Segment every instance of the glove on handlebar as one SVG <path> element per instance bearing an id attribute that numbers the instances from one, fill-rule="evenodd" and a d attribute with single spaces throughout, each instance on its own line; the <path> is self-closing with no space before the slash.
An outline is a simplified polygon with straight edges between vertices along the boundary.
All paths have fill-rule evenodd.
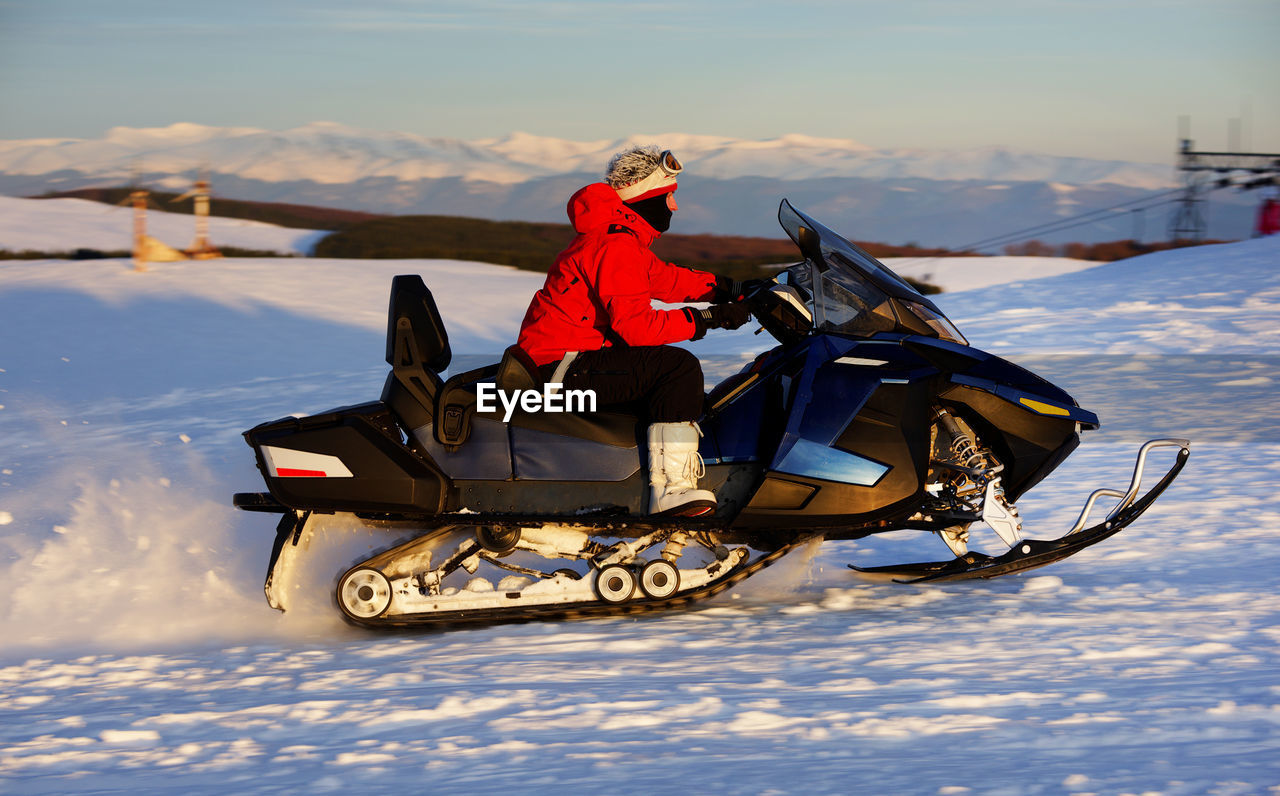
<path id="1" fill-rule="evenodd" d="M 751 316 L 750 309 L 741 303 L 714 305 L 700 311 L 708 328 L 737 329 L 749 321 Z"/>
<path id="2" fill-rule="evenodd" d="M 750 310 L 745 304 L 737 303 L 717 304 L 705 309 L 695 310 L 685 307 L 685 312 L 698 328 L 691 340 L 701 339 L 709 329 L 737 329 L 750 320 Z"/>
<path id="3" fill-rule="evenodd" d="M 768 285 L 771 280 L 759 279 L 752 279 L 741 281 L 731 279 L 725 276 L 721 275 L 716 277 L 715 294 L 712 300 L 716 304 L 742 301 Z"/>

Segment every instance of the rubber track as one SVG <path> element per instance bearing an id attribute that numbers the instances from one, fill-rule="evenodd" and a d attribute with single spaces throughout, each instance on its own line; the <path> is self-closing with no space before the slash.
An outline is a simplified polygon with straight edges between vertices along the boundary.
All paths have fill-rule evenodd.
<path id="1" fill-rule="evenodd" d="M 817 533 L 801 537 L 751 562 L 745 562 L 720 579 L 693 590 L 660 600 L 644 597 L 617 604 L 607 603 L 601 600 L 584 603 L 489 609 L 469 611 L 447 611 L 362 620 L 343 615 L 354 625 L 372 628 L 397 628 L 460 624 L 521 622 L 535 620 L 572 620 L 635 615 L 685 609 L 698 602 L 715 596 L 779 560 L 793 550 L 818 537 Z"/>

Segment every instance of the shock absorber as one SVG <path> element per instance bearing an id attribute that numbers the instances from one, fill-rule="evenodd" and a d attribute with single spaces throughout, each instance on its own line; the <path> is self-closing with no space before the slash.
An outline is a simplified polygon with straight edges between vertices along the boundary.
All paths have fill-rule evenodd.
<path id="1" fill-rule="evenodd" d="M 675 563 L 682 554 L 684 549 L 688 542 L 688 537 L 684 532 L 676 531 L 670 536 L 661 553 L 661 557 L 671 563 Z"/>
<path id="2" fill-rule="evenodd" d="M 935 417 L 946 432 L 951 438 L 951 451 L 955 456 L 958 464 L 966 468 L 977 469 L 985 467 L 987 463 L 986 459 L 979 450 L 976 442 L 971 435 L 965 432 L 951 415 L 945 409 L 938 408 L 935 413 Z"/>

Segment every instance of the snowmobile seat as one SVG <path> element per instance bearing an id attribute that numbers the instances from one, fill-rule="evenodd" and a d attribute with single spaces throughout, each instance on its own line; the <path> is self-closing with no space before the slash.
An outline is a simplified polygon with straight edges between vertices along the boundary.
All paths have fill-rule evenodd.
<path id="1" fill-rule="evenodd" d="M 506 349 L 499 363 L 453 376 L 439 389 L 435 409 L 435 439 L 449 451 L 456 451 L 470 437 L 476 413 L 476 384 L 483 382 L 493 382 L 499 390 L 509 393 L 516 390 L 541 390 L 544 382 L 536 366 L 524 351 L 515 344 Z M 587 440 L 617 448 L 635 448 L 637 444 L 637 416 L 627 407 L 600 407 L 601 411 L 585 413 L 526 412 L 517 408 L 509 423 L 513 446 L 525 447 L 519 443 L 531 437 L 530 432 Z"/>
<path id="2" fill-rule="evenodd" d="M 438 420 L 435 429 L 435 438 L 449 450 L 456 450 L 469 436 L 476 405 L 476 384 L 483 382 L 494 383 L 498 389 L 508 392 L 519 390 L 541 390 L 543 382 L 536 365 L 526 352 L 516 344 L 506 348 L 500 363 L 453 376 L 439 389 L 435 415 Z"/>
<path id="3" fill-rule="evenodd" d="M 393 279 L 389 301 L 386 362 L 393 367 L 384 386 L 382 400 L 411 429 L 419 428 L 432 422 L 436 399 L 441 387 L 440 372 L 448 368 L 452 356 L 445 327 L 432 295 L 418 275 L 400 275 Z"/>
<path id="4" fill-rule="evenodd" d="M 536 445 L 533 440 L 548 435 L 586 440 L 618 449 L 630 449 L 638 446 L 638 418 L 634 406 L 630 405 L 597 406 L 597 411 L 588 413 L 560 413 L 515 411 L 510 421 L 513 457 L 517 461 L 529 461 L 530 445 Z M 510 346 L 499 365 L 498 382 L 499 389 L 541 389 L 544 382 L 536 366 L 524 351 L 517 346 Z M 559 461 L 550 467 L 537 467 L 548 472 L 562 472 L 564 478 L 594 480 L 589 476 L 579 474 L 569 475 L 564 469 L 570 465 L 564 461 Z M 540 460 L 544 457 L 540 454 L 533 457 Z"/>
<path id="5" fill-rule="evenodd" d="M 510 391 L 518 389 L 540 389 L 544 382 L 535 363 L 527 353 L 517 345 L 512 345 L 505 350 L 502 359 L 499 363 L 496 382 L 499 389 Z"/>

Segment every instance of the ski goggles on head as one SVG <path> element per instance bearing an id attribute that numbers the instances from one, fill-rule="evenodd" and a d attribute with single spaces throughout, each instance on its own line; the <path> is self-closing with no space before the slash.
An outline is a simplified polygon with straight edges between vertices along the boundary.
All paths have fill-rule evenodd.
<path id="1" fill-rule="evenodd" d="M 623 202 L 636 202 L 660 194 L 675 191 L 677 186 L 677 176 L 683 169 L 682 164 L 668 149 L 660 153 L 658 165 L 642 179 L 614 188 Z"/>
<path id="2" fill-rule="evenodd" d="M 660 153 L 659 167 L 668 175 L 674 176 L 680 173 L 683 169 L 683 165 L 674 155 L 670 150 L 665 150 Z"/>

